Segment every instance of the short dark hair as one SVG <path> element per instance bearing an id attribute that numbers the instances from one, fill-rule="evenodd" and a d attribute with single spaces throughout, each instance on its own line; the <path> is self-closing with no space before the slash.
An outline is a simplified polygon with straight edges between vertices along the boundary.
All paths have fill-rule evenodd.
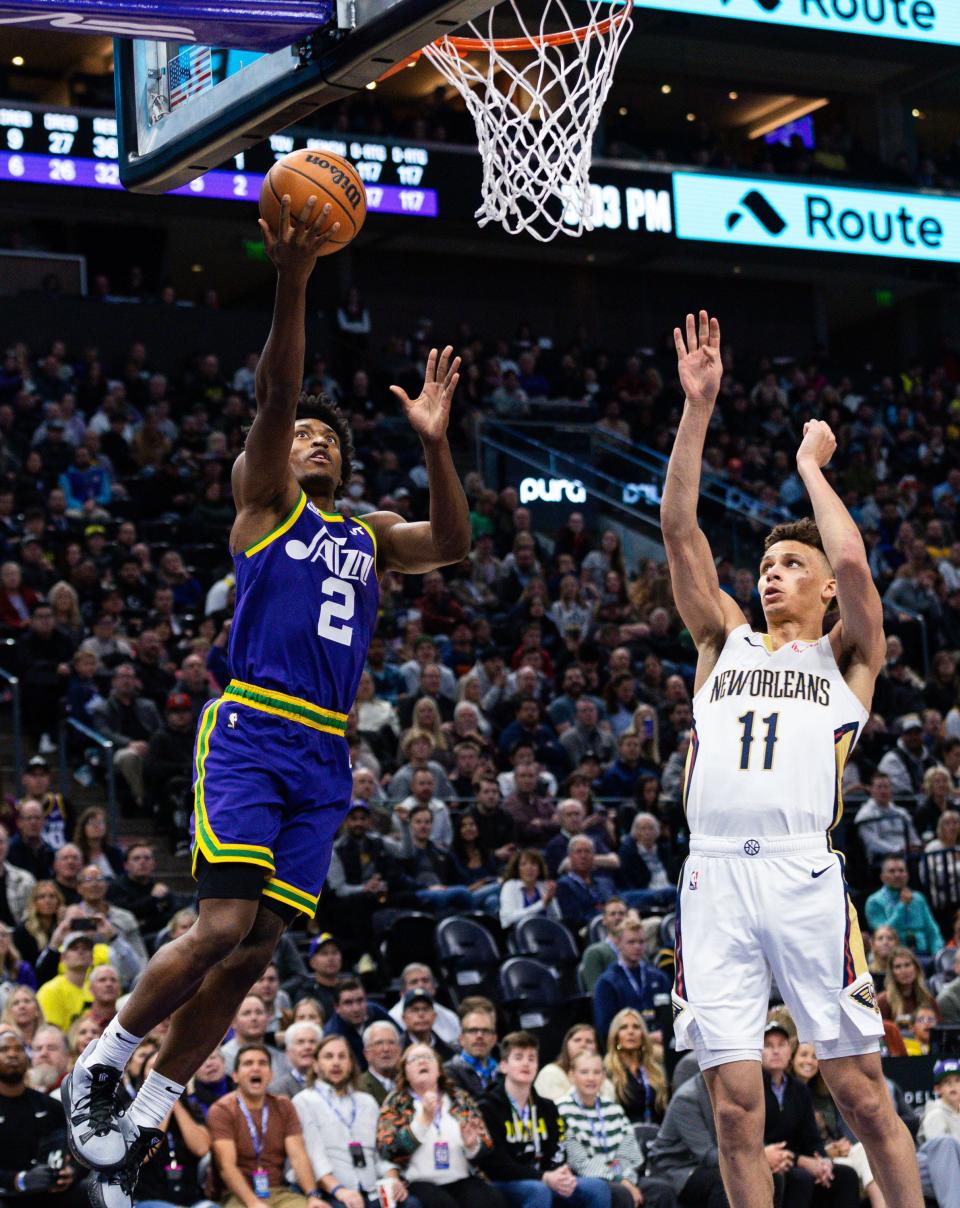
<path id="1" fill-rule="evenodd" d="M 428 805 L 424 803 L 419 803 L 411 808 L 408 815 L 408 820 L 412 821 L 413 817 L 418 814 L 425 812 L 432 815 L 432 811 Z"/>
<path id="2" fill-rule="evenodd" d="M 539 1041 L 533 1033 L 523 1030 L 508 1033 L 501 1041 L 499 1046 L 501 1058 L 505 1061 L 511 1051 L 532 1049 L 539 1054 Z"/>
<path id="3" fill-rule="evenodd" d="M 304 392 L 300 395 L 295 414 L 295 420 L 317 419 L 328 425 L 337 434 L 341 456 L 341 479 L 337 486 L 338 490 L 351 475 L 355 452 L 352 435 L 346 416 L 335 402 L 324 394 L 309 394 Z"/>
<path id="4" fill-rule="evenodd" d="M 332 992 L 333 1001 L 335 1005 L 339 1004 L 341 998 L 344 993 L 359 990 L 365 990 L 363 984 L 358 978 L 352 977 L 348 977 L 337 983 Z"/>
<path id="5" fill-rule="evenodd" d="M 807 545 L 817 549 L 826 557 L 821 535 L 816 522 L 811 517 L 805 517 L 799 520 L 780 524 L 774 527 L 767 535 L 764 540 L 764 549 L 765 553 L 773 545 L 782 541 L 792 541 Z"/>
<path id="6" fill-rule="evenodd" d="M 139 849 L 147 849 L 153 856 L 154 852 L 154 848 L 150 843 L 142 841 L 136 841 L 129 846 L 124 854 L 124 860 L 128 859 L 133 852 Z"/>
<path id="7" fill-rule="evenodd" d="M 272 1059 L 269 1047 L 265 1044 L 254 1042 L 250 1042 L 244 1044 L 239 1047 L 235 1056 L 234 1069 L 238 1067 L 241 1059 L 246 1053 L 252 1051 L 259 1052 L 265 1055 L 269 1064 L 272 1069 Z"/>

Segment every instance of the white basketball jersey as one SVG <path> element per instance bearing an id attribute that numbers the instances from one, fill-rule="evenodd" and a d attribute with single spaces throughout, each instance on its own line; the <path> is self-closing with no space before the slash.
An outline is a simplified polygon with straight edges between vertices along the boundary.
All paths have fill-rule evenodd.
<path id="1" fill-rule="evenodd" d="M 869 714 L 841 676 L 827 634 L 818 641 L 790 641 L 774 652 L 767 637 L 744 623 L 729 634 L 714 669 L 693 699 L 694 726 L 684 778 L 684 805 L 690 834 L 737 838 L 794 836 L 828 832 L 837 822 L 842 809 L 841 778 L 843 767 Z"/>

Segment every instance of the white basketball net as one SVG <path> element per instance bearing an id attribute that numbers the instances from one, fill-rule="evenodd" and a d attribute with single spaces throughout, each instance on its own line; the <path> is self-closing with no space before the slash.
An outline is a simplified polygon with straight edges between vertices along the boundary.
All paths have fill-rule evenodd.
<path id="1" fill-rule="evenodd" d="M 422 50 L 432 64 L 461 93 L 476 125 L 483 168 L 482 203 L 476 214 L 480 226 L 497 221 L 512 235 L 525 231 L 544 243 L 561 232 L 575 237 L 593 228 L 589 174 L 593 139 L 619 56 L 632 27 L 630 0 L 574 0 L 576 21 L 562 0 L 544 0 L 538 26 L 532 29 L 519 10 L 515 0 L 499 5 L 501 17 L 509 4 L 519 28 L 515 37 L 523 40 L 523 49 L 503 52 L 495 43 L 493 9 L 480 24 L 468 23 L 469 36 L 486 44 L 475 65 L 457 47 L 460 37 L 444 38 Z M 559 29 L 577 36 L 567 45 L 544 44 L 542 40 Z M 510 60 L 511 55 L 530 60 L 521 65 Z"/>

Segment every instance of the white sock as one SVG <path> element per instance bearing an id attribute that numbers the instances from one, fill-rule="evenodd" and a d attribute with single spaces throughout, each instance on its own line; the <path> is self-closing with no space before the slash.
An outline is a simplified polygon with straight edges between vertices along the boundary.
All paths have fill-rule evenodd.
<path id="1" fill-rule="evenodd" d="M 139 1090 L 128 1115 L 139 1127 L 158 1128 L 184 1092 L 185 1087 L 162 1075 L 154 1069 L 150 1071 Z"/>
<path id="2" fill-rule="evenodd" d="M 123 1070 L 136 1048 L 141 1043 L 142 1037 L 133 1036 L 122 1027 L 115 1016 L 107 1026 L 99 1038 L 95 1047 L 83 1061 L 84 1066 L 89 1068 L 100 1063 L 114 1069 Z"/>

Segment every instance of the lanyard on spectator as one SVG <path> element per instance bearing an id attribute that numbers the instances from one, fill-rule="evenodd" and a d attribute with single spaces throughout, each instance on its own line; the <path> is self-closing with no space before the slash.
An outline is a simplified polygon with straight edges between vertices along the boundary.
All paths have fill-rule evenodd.
<path id="1" fill-rule="evenodd" d="M 489 1082 L 494 1078 L 497 1070 L 497 1064 L 490 1056 L 482 1063 L 479 1058 L 474 1057 L 466 1052 L 462 1052 L 461 1056 L 464 1063 L 474 1070 L 485 1088 Z"/>
<path id="2" fill-rule="evenodd" d="M 514 1114 L 515 1123 L 518 1127 L 518 1134 L 522 1141 L 525 1128 L 529 1128 L 535 1154 L 539 1159 L 540 1153 L 540 1140 L 537 1128 L 537 1118 L 535 1106 L 529 1101 L 522 1110 L 510 1096 L 507 1096 Z"/>
<path id="3" fill-rule="evenodd" d="M 443 1101 L 443 1096 L 439 1094 L 437 1108 L 434 1114 L 432 1125 L 439 1136 L 441 1131 L 441 1120 Z M 414 1101 L 419 1104 L 422 1104 L 422 1097 L 411 1091 Z"/>
<path id="4" fill-rule="evenodd" d="M 607 1149 L 607 1132 L 603 1118 L 600 1097 L 598 1096 L 593 1107 L 594 1118 L 589 1122 L 596 1144 L 605 1156 Z M 572 1096 L 575 1103 L 585 1112 L 591 1111 L 583 1103 L 578 1093 L 574 1092 Z"/>
<path id="5" fill-rule="evenodd" d="M 642 966 L 638 966 L 641 980 L 639 984 L 631 970 L 621 958 L 618 963 L 638 998 L 643 998 L 643 984 L 645 980 L 645 975 Z"/>
<path id="6" fill-rule="evenodd" d="M 268 1120 L 268 1107 L 265 1101 L 261 1113 L 260 1135 L 258 1136 L 253 1120 L 241 1094 L 237 1092 L 237 1098 L 238 1104 L 246 1122 L 254 1149 L 255 1157 L 259 1161 L 266 1135 Z"/>
<path id="7" fill-rule="evenodd" d="M 351 1114 L 348 1122 L 341 1114 L 336 1101 L 338 1097 L 335 1091 L 331 1090 L 326 1096 L 330 1108 L 351 1137 L 357 1114 L 357 1108 L 355 1096 L 352 1092 L 348 1096 L 351 1109 Z"/>
<path id="8" fill-rule="evenodd" d="M 651 1093 L 652 1089 L 648 1080 L 647 1074 L 642 1065 L 640 1065 L 636 1072 L 630 1071 L 631 1076 L 636 1083 L 639 1083 L 643 1090 L 644 1102 L 644 1121 L 648 1123 L 652 1121 L 652 1110 Z"/>

